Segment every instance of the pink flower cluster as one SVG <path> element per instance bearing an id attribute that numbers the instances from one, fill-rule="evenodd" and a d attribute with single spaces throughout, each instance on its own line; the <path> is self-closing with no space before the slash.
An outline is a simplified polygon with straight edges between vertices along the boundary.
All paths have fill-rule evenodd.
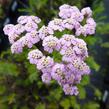
<path id="1" fill-rule="evenodd" d="M 76 32 L 75 33 L 76 36 L 85 35 L 83 36 L 91 35 L 95 33 L 96 23 L 92 17 L 92 11 L 89 7 L 85 8 L 84 8 L 80 11 L 76 6 L 72 6 L 64 4 L 65 5 L 60 6 L 59 10 L 60 9 L 59 15 L 63 21 L 61 22 L 63 22 L 63 26 L 64 28 L 72 30 L 73 28 Z M 85 17 L 86 23 L 85 25 L 80 24 L 82 23 L 82 20 L 83 22 Z"/>
<path id="2" fill-rule="evenodd" d="M 10 24 L 6 25 L 3 30 L 4 30 L 4 33 L 9 36 L 9 42 L 12 44 L 11 49 L 12 53 L 20 53 L 22 52 L 24 47 L 27 46 L 29 48 L 30 48 L 36 43 L 40 41 L 40 40 L 37 29 L 38 29 L 38 23 L 42 22 L 41 21 L 38 17 L 34 16 L 20 16 L 17 21 L 19 23 L 15 25 Z"/>
<path id="3" fill-rule="evenodd" d="M 85 62 L 86 57 L 88 57 L 88 53 L 87 46 L 84 40 L 74 37 L 76 36 L 80 36 L 81 34 L 85 36 L 94 34 L 95 32 L 96 23 L 92 17 L 92 11 L 89 7 L 85 8 L 80 11 L 79 10 L 76 6 L 72 6 L 64 4 L 65 5 L 60 6 L 60 10 L 59 14 L 60 18 L 56 18 L 53 20 L 49 22 L 47 26 L 43 25 L 40 29 L 37 24 L 41 22 L 40 18 L 39 18 L 35 16 L 20 16 L 17 21 L 19 23 L 16 25 L 9 24 L 4 27 L 4 33 L 9 36 L 9 40 L 12 45 L 11 48 L 12 53 L 20 53 L 22 52 L 24 47 L 32 48 L 33 45 L 39 42 L 43 43 L 42 44 L 43 51 L 39 50 L 38 48 L 29 52 L 28 54 L 28 58 L 31 64 L 35 64 L 38 70 L 42 72 L 42 76 L 41 77 L 43 82 L 47 84 L 49 84 L 52 79 L 56 80 L 58 83 L 63 89 L 66 95 L 76 95 L 80 92 L 78 92 L 77 84 L 79 84 L 81 80 L 83 75 L 87 75 L 90 74 L 90 69 L 88 65 Z M 54 61 L 53 57 L 48 56 L 43 53 L 45 53 L 44 51 L 48 52 L 51 55 L 54 50 L 60 53 L 62 57 L 62 59 L 60 63 Z M 59 31 L 61 32 L 65 30 L 65 29 L 73 31 L 74 29 L 75 33 L 74 35 L 68 34 L 63 34 L 61 38 L 57 38 L 55 34 L 55 31 Z M 86 24 L 83 26 L 81 25 L 82 21 L 86 18 Z"/>

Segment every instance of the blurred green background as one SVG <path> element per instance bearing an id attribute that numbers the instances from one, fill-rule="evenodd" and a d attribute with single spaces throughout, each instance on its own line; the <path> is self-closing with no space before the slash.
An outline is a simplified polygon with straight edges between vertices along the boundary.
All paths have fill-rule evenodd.
<path id="1" fill-rule="evenodd" d="M 109 109 L 109 13 L 109 0 L 53 0 L 0 0 L 0 109 Z M 91 69 L 91 76 L 84 76 L 81 83 L 78 87 L 80 92 L 78 96 L 65 96 L 60 86 L 54 81 L 49 85 L 45 85 L 41 80 L 40 75 L 34 65 L 30 64 L 27 59 L 27 49 L 22 54 L 16 55 L 11 54 L 10 49 L 10 45 L 7 36 L 4 35 L 3 30 L 4 25 L 8 23 L 16 24 L 16 19 L 21 15 L 36 15 L 42 19 L 43 24 L 47 24 L 53 17 L 57 17 L 58 10 L 59 6 L 66 3 L 72 5 L 76 5 L 80 9 L 89 5 L 93 11 L 93 17 L 97 23 L 96 34 L 93 36 L 82 38 L 88 43 L 89 55 L 90 56 L 87 60 L 87 64 L 88 63 Z"/>

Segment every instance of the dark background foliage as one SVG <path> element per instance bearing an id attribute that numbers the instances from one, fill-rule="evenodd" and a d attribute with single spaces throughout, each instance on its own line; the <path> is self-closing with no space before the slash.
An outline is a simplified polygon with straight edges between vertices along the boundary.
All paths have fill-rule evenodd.
<path id="1" fill-rule="evenodd" d="M 109 109 L 109 53 L 109 19 L 108 12 L 109 12 L 108 8 L 109 0 L 102 1 L 104 0 L 0 0 L 0 56 L 0 109 Z M 42 20 L 42 24 L 47 24 L 53 17 L 57 17 L 58 9 L 60 5 L 65 3 L 78 6 L 80 9 L 86 6 L 90 6 L 93 11 L 93 16 L 97 23 L 96 35 L 84 38 L 83 39 L 88 43 L 89 53 L 90 57 L 86 60 L 92 70 L 90 76 L 84 76 L 81 82 L 78 86 L 80 93 L 78 96 L 65 96 L 60 86 L 54 81 L 49 85 L 46 85 L 41 81 L 40 74 L 37 70 L 34 65 L 32 65 L 28 62 L 27 57 L 28 50 L 26 50 L 21 54 L 17 55 L 11 54 L 10 49 L 10 45 L 7 36 L 5 36 L 3 32 L 3 28 L 5 24 L 11 23 L 15 24 L 18 16 L 23 15 L 35 15 L 39 16 Z M 58 61 L 58 56 L 54 52 L 54 55 Z"/>

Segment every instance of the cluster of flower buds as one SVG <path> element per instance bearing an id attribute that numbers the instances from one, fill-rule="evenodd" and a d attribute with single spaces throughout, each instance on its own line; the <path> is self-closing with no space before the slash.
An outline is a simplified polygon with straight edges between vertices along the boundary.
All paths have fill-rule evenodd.
<path id="1" fill-rule="evenodd" d="M 29 52 L 28 54 L 28 58 L 31 64 L 35 64 L 38 70 L 41 71 L 42 75 L 41 77 L 43 82 L 47 84 L 49 84 L 52 79 L 56 80 L 58 83 L 63 89 L 66 95 L 77 95 L 78 91 L 77 84 L 79 84 L 81 80 L 83 75 L 87 75 L 90 74 L 90 70 L 89 66 L 85 63 L 85 60 L 88 55 L 87 46 L 84 40 L 75 37 L 81 35 L 85 36 L 89 34 L 90 35 L 95 33 L 95 30 L 96 24 L 92 17 L 92 12 L 90 8 L 85 8 L 81 10 L 81 13 L 79 10 L 76 6 L 72 6 L 64 4 L 65 5 L 60 6 L 60 10 L 59 14 L 60 18 L 56 18 L 53 20 L 49 22 L 47 26 L 43 25 L 40 29 L 37 24 L 41 22 L 40 18 L 39 18 L 35 16 L 20 16 L 17 21 L 19 23 L 16 25 L 9 24 L 4 27 L 4 33 L 9 36 L 9 40 L 12 45 L 11 48 L 12 53 L 20 53 L 22 52 L 24 47 L 32 48 L 33 45 L 39 42 L 43 43 L 42 44 L 43 51 L 39 50 L 38 48 Z M 48 56 L 43 53 L 45 53 L 44 51 L 48 52 L 48 54 L 52 54 L 54 50 L 58 52 L 59 52 L 62 57 L 62 59 L 60 63 L 54 61 L 53 57 Z M 65 34 L 60 37 L 62 38 L 58 38 L 55 34 L 56 30 L 61 32 L 65 30 L 65 29 L 75 31 L 74 35 L 69 34 Z M 83 27 L 80 23 L 86 18 L 86 23 Z"/>

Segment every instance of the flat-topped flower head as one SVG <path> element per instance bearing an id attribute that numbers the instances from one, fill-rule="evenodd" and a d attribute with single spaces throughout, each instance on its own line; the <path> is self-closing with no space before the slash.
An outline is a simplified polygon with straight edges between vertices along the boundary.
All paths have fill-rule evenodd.
<path id="1" fill-rule="evenodd" d="M 76 37 L 73 35 L 65 34 L 61 37 L 63 38 L 60 38 L 60 41 L 59 41 L 62 47 L 63 46 L 70 46 L 72 42 L 71 41 Z"/>
<path id="2" fill-rule="evenodd" d="M 72 44 L 75 46 L 77 46 L 81 48 L 86 48 L 86 44 L 87 45 L 85 41 L 83 39 L 75 38 L 72 40 Z"/>
<path id="3" fill-rule="evenodd" d="M 84 17 L 82 13 L 79 12 L 81 11 L 74 11 L 76 12 L 72 12 L 71 17 L 71 18 L 77 20 L 75 21 L 82 22 L 84 18 Z"/>
<path id="4" fill-rule="evenodd" d="M 43 44 L 42 44 L 44 48 L 44 50 L 50 53 L 52 53 L 54 49 L 55 50 L 59 50 L 60 48 L 60 46 L 58 38 L 54 37 L 51 35 L 46 37 L 45 37 L 43 41 Z"/>
<path id="5" fill-rule="evenodd" d="M 17 20 L 17 21 L 19 24 L 23 24 L 24 25 L 30 21 L 36 23 L 37 24 L 41 22 L 41 19 L 39 17 L 35 16 L 20 16 Z"/>
<path id="6" fill-rule="evenodd" d="M 77 6 L 71 6 L 72 11 L 73 13 L 78 12 L 80 12 Z"/>
<path id="7" fill-rule="evenodd" d="M 82 75 L 89 75 L 91 71 L 88 65 L 83 61 L 82 61 L 79 69 L 82 71 Z"/>
<path id="8" fill-rule="evenodd" d="M 26 47 L 30 48 L 34 45 L 33 44 L 31 40 L 30 41 L 31 37 L 29 37 L 25 35 L 26 36 L 24 36 L 18 40 L 21 42 L 22 47 Z"/>
<path id="9" fill-rule="evenodd" d="M 74 29 L 76 21 L 76 20 L 72 18 L 67 18 L 69 19 L 64 19 L 63 22 L 63 27 L 70 30 Z"/>
<path id="10" fill-rule="evenodd" d="M 36 23 L 37 24 L 41 22 L 41 19 L 39 17 L 35 16 L 30 16 L 29 19 L 30 20 Z"/>
<path id="11" fill-rule="evenodd" d="M 78 46 L 74 46 L 73 49 L 75 53 L 76 56 L 79 57 L 84 60 L 87 56 L 88 58 L 88 53 L 87 48 L 79 48 Z"/>
<path id="12" fill-rule="evenodd" d="M 9 35 L 13 30 L 14 29 L 14 25 L 12 24 L 8 24 L 4 26 L 6 27 L 3 28 L 3 30 L 5 34 L 5 35 Z"/>
<path id="13" fill-rule="evenodd" d="M 87 52 L 86 42 L 85 41 L 81 39 L 77 39 L 77 43 L 76 46 L 80 49 L 86 50 Z"/>
<path id="14" fill-rule="evenodd" d="M 11 52 L 17 54 L 18 54 L 22 52 L 22 46 L 20 42 L 21 41 L 18 41 L 14 43 L 11 47 Z"/>
<path id="15" fill-rule="evenodd" d="M 72 60 L 72 64 L 74 68 L 79 69 L 81 64 L 81 59 L 80 58 L 76 58 Z"/>
<path id="16" fill-rule="evenodd" d="M 25 36 L 30 38 L 30 41 L 33 43 L 31 44 L 35 44 L 39 42 L 40 40 L 38 32 L 33 30 L 34 31 L 30 31 L 32 32 L 26 34 Z"/>
<path id="17" fill-rule="evenodd" d="M 92 18 L 88 18 L 86 22 L 88 23 L 83 26 L 80 26 L 77 30 L 76 28 L 76 32 L 75 35 L 78 36 L 83 35 L 84 36 L 91 35 L 95 34 L 96 23 L 95 22 Z"/>
<path id="18" fill-rule="evenodd" d="M 62 27 L 63 20 L 61 19 L 55 18 L 55 19 L 51 21 L 48 23 L 48 27 L 52 28 L 54 31 L 58 30 L 59 31 L 63 31 L 64 29 L 63 25 Z"/>
<path id="19" fill-rule="evenodd" d="M 79 58 L 76 57 L 71 60 L 71 63 L 68 64 L 68 68 L 72 71 L 74 72 L 75 71 L 80 71 L 80 66 L 82 62 L 83 61 Z"/>
<path id="20" fill-rule="evenodd" d="M 82 74 L 79 72 L 74 72 L 74 76 L 75 76 L 74 80 L 74 84 L 79 84 L 80 83 L 82 78 Z"/>
<path id="21" fill-rule="evenodd" d="M 70 62 L 75 56 L 75 54 L 72 46 L 66 47 L 68 46 L 64 46 L 61 50 L 60 53 L 62 56 L 62 60 L 66 62 Z"/>
<path id="22" fill-rule="evenodd" d="M 88 74 L 90 74 L 90 69 L 88 65 L 82 60 L 79 58 L 75 58 L 71 61 L 72 62 L 68 64 L 69 69 L 70 69 L 74 72 L 76 72 L 81 75 Z"/>
<path id="23" fill-rule="evenodd" d="M 93 18 L 88 18 L 87 20 L 86 18 L 86 23 L 91 26 L 94 27 L 96 27 L 96 23 Z"/>
<path id="24" fill-rule="evenodd" d="M 20 36 L 14 33 L 8 36 L 8 38 L 10 43 L 13 44 L 15 41 L 16 43 L 17 38 L 21 37 Z"/>
<path id="25" fill-rule="evenodd" d="M 81 12 L 84 16 L 91 17 L 92 15 L 92 9 L 91 11 L 90 7 L 85 7 L 87 8 L 83 8 L 81 11 Z"/>
<path id="26" fill-rule="evenodd" d="M 36 23 L 30 21 L 26 23 L 25 26 L 25 30 L 28 32 L 30 32 L 34 30 L 37 30 L 38 26 Z"/>
<path id="27" fill-rule="evenodd" d="M 79 10 L 76 6 L 72 6 L 65 4 L 61 6 L 60 6 L 59 10 L 60 8 L 59 16 L 63 19 L 71 18 L 73 14 L 79 12 Z"/>
<path id="28" fill-rule="evenodd" d="M 86 24 L 84 27 L 84 30 L 86 35 L 83 36 L 89 35 L 91 35 L 95 34 L 95 27 L 91 26 L 93 25 Z M 83 34 L 84 34 L 84 33 L 83 32 Z"/>
<path id="29" fill-rule="evenodd" d="M 53 66 L 51 74 L 52 78 L 58 81 L 62 80 L 65 75 L 65 66 L 62 64 L 57 63 Z"/>
<path id="30" fill-rule="evenodd" d="M 78 88 L 75 86 L 70 86 L 69 84 L 65 84 L 63 87 L 63 89 L 66 95 L 78 95 L 79 91 L 78 93 Z"/>
<path id="31" fill-rule="evenodd" d="M 60 10 L 59 14 L 59 18 L 60 17 L 63 19 L 71 18 L 72 12 L 72 10 L 68 8 L 69 9 L 64 9 Z"/>
<path id="32" fill-rule="evenodd" d="M 72 84 L 73 85 L 75 81 L 75 74 L 74 76 L 73 72 L 67 72 L 65 76 L 66 82 L 68 84 Z"/>
<path id="33" fill-rule="evenodd" d="M 28 21 L 28 17 L 30 16 L 20 16 L 17 20 L 18 23 L 21 24 L 26 24 Z"/>
<path id="34" fill-rule="evenodd" d="M 49 84 L 51 80 L 51 77 L 50 73 L 43 73 L 41 77 L 43 82 L 47 84 Z"/>
<path id="35" fill-rule="evenodd" d="M 82 14 L 76 6 L 72 6 L 64 4 L 65 5 L 63 5 L 59 8 L 60 10 L 59 15 L 62 19 L 66 19 L 70 18 L 74 19 L 79 22 L 82 22 L 84 18 L 83 14 Z"/>
<path id="36" fill-rule="evenodd" d="M 71 6 L 67 4 L 64 4 L 60 6 L 59 9 L 60 10 L 67 9 L 71 8 Z"/>
<path id="37" fill-rule="evenodd" d="M 78 56 L 82 58 L 80 59 L 83 59 L 87 57 L 88 57 L 88 52 L 87 47 L 85 41 L 81 39 L 76 38 L 72 40 L 73 48 L 74 51 L 77 57 Z"/>
<path id="38" fill-rule="evenodd" d="M 31 64 L 37 64 L 39 60 L 40 59 L 44 56 L 43 55 L 41 51 L 37 49 L 33 50 L 28 53 L 28 58 Z"/>
<path id="39" fill-rule="evenodd" d="M 51 28 L 46 26 L 42 26 L 38 32 L 39 32 L 39 36 L 42 40 L 46 37 L 50 35 L 53 35 L 54 33 L 53 29 L 51 29 Z"/>
<path id="40" fill-rule="evenodd" d="M 43 56 L 38 62 L 37 65 L 37 69 L 41 70 L 42 71 L 47 72 L 50 67 L 51 69 L 54 64 L 54 62 L 52 58 L 48 56 L 47 57 Z"/>
<path id="41" fill-rule="evenodd" d="M 15 33 L 19 35 L 25 31 L 25 30 L 24 26 L 20 24 L 16 24 L 14 27 L 14 29 Z"/>

